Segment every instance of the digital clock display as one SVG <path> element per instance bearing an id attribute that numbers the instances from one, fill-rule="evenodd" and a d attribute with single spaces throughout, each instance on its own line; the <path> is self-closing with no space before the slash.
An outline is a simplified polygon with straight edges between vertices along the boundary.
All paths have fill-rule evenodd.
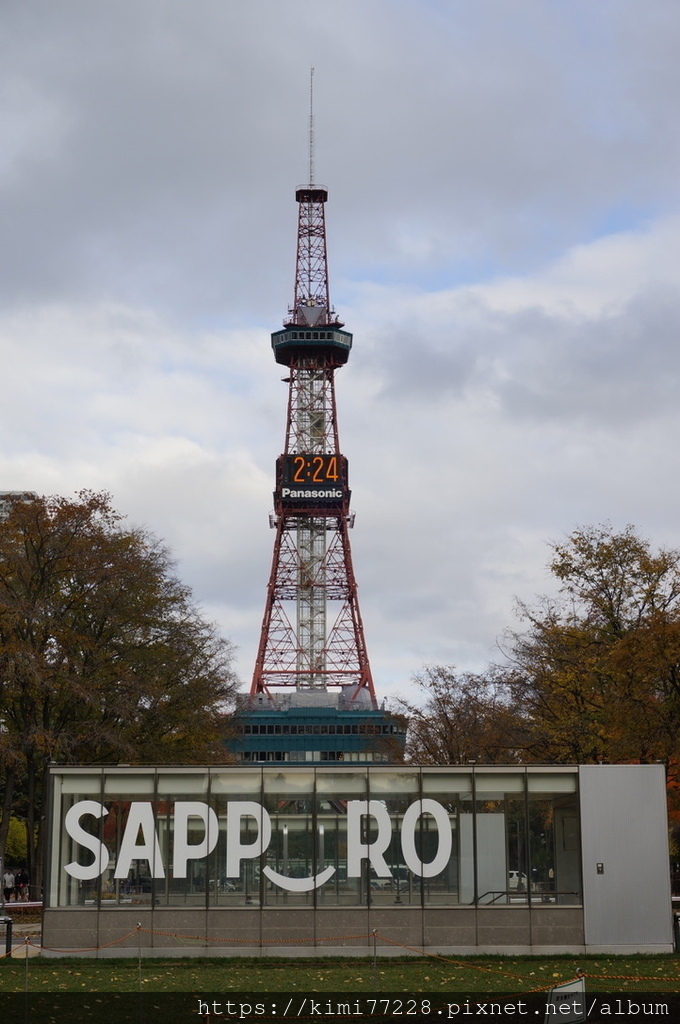
<path id="1" fill-rule="evenodd" d="M 297 454 L 284 457 L 283 476 L 284 485 L 300 485 L 326 487 L 330 485 L 339 486 L 347 483 L 347 460 L 342 456 L 331 454 L 319 454 L 309 455 Z"/>
<path id="2" fill-rule="evenodd" d="M 287 505 L 313 502 L 314 504 L 337 505 L 349 499 L 347 458 L 338 454 L 299 454 L 282 455 L 277 461 L 277 498 Z"/>

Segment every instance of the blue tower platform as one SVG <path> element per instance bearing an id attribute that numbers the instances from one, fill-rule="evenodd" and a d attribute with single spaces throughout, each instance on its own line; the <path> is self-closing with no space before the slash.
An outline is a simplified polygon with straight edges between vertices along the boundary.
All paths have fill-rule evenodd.
<path id="1" fill-rule="evenodd" d="M 342 708 L 342 695 L 328 693 L 316 695 L 302 694 L 279 695 L 275 706 L 268 697 L 247 701 L 234 719 L 235 734 L 229 743 L 229 749 L 244 763 L 279 762 L 313 765 L 342 762 L 359 763 L 393 763 L 403 760 L 407 726 L 406 717 L 383 709 L 375 710 L 369 707 L 357 707 L 355 702 L 348 708 Z"/>

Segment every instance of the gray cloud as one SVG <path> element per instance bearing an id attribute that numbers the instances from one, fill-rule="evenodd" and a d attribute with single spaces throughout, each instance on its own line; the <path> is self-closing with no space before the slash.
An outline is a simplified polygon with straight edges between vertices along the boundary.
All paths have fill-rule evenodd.
<path id="1" fill-rule="evenodd" d="M 329 185 L 331 295 L 356 340 L 352 360 L 338 377 L 341 435 L 350 463 L 356 508 L 355 559 L 373 666 L 382 693 L 398 688 L 424 662 L 453 660 L 474 669 L 494 653 L 495 638 L 511 620 L 513 597 L 545 589 L 545 540 L 587 521 L 637 522 L 658 543 L 679 544 L 680 458 L 668 441 L 678 430 L 678 132 L 680 13 L 665 2 L 571 0 L 569 5 L 500 0 L 405 3 L 392 0 L 310 0 L 184 1 L 11 0 L 5 5 L 0 53 L 0 350 L 5 388 L 0 411 L 0 476 L 4 486 L 68 493 L 82 487 L 107 488 L 123 511 L 167 538 L 197 596 L 239 645 L 244 680 L 252 667 L 273 540 L 267 524 L 275 459 L 282 447 L 286 396 L 268 344 L 292 297 L 297 183 L 307 176 L 308 66 L 315 65 L 317 179 Z"/>
<path id="2" fill-rule="evenodd" d="M 0 212 L 13 247 L 4 249 L 0 278 L 5 301 L 42 292 L 153 302 L 198 317 L 252 316 L 281 302 L 280 264 L 291 253 L 292 184 L 306 173 L 306 87 L 309 62 L 317 63 L 317 169 L 339 204 L 331 213 L 335 259 L 340 275 L 362 263 L 373 274 L 460 275 L 470 265 L 526 268 L 597 228 L 598 220 L 624 208 L 634 217 L 677 193 L 675 111 L 679 72 L 669 40 L 678 37 L 677 19 L 652 3 L 640 29 L 635 4 L 620 3 L 615 18 L 589 4 L 571 4 L 569 14 L 521 0 L 512 5 L 484 0 L 473 16 L 458 2 L 447 11 L 423 4 L 418 11 L 383 0 L 328 2 L 324 18 L 310 19 L 311 4 L 296 0 L 284 6 L 272 0 L 237 5 L 205 0 L 198 9 L 181 2 L 117 3 L 114 8 L 69 0 L 58 5 L 31 0 L 13 8 L 2 56 L 10 122 L 28 126 L 3 179 Z"/>
<path id="3" fill-rule="evenodd" d="M 581 422 L 622 428 L 674 409 L 680 381 L 680 351 L 677 326 L 680 321 L 680 282 L 647 283 L 643 275 L 623 299 L 595 310 L 586 310 L 553 301 L 541 302 L 542 283 L 536 281 L 535 305 L 523 305 L 521 299 L 506 309 L 495 306 L 493 285 L 486 289 L 488 298 L 461 290 L 432 303 L 432 307 L 413 301 L 410 324 L 388 325 L 372 335 L 369 368 L 381 382 L 381 400 L 389 405 L 394 399 L 408 403 L 463 401 L 466 396 L 482 393 L 493 398 L 508 415 L 536 423 L 546 421 Z"/>

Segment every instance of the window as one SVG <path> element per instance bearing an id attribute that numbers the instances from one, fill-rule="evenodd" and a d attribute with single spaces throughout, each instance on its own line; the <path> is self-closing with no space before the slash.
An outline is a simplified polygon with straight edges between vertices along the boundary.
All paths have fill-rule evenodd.
<path id="1" fill-rule="evenodd" d="M 265 861 L 282 874 L 306 878 L 332 863 L 337 868 L 332 881 L 322 888 L 325 906 L 366 905 L 366 876 L 347 876 L 348 800 L 374 800 L 384 807 L 392 826 L 392 837 L 382 851 L 392 876 L 372 891 L 376 906 L 392 906 L 398 891 L 401 903 L 415 906 L 502 906 L 540 913 L 560 905 L 579 905 L 582 894 L 578 770 L 492 766 L 426 768 L 386 764 L 383 751 L 256 750 L 251 747 L 241 753 L 241 768 L 54 769 L 52 865 L 47 897 L 48 907 L 79 907 L 84 912 L 83 893 L 96 914 L 130 899 L 130 884 L 144 903 L 159 899 L 164 906 L 184 906 L 188 895 L 202 905 L 233 906 L 247 890 L 260 893 L 258 858 L 242 858 L 239 896 L 214 884 L 226 855 L 226 814 L 231 800 L 263 802 L 272 821 L 272 835 Z M 219 842 L 205 864 L 191 857 L 186 878 L 171 876 L 175 821 L 172 803 L 190 800 L 212 807 L 219 823 Z M 152 806 L 166 880 L 137 865 L 127 879 L 115 879 L 113 868 L 134 802 L 145 807 Z M 87 867 L 93 856 L 66 828 L 65 815 L 79 800 L 101 801 L 107 816 L 98 818 L 83 810 L 81 828 L 104 841 L 112 856 L 100 874 L 83 885 L 63 867 L 71 861 Z M 273 887 L 266 889 L 266 904 L 312 905 L 317 897 Z M 190 833 L 189 846 L 200 844 L 204 827 L 195 814 L 182 824 Z M 419 874 L 409 863 L 431 864 L 441 849 L 445 851 L 436 874 Z M 245 847 L 254 840 L 256 824 L 246 815 L 241 822 Z M 380 828 L 369 814 L 363 825 L 375 840 Z M 419 811 L 418 799 L 431 803 Z M 288 763 L 296 768 L 289 774 L 284 766 Z"/>

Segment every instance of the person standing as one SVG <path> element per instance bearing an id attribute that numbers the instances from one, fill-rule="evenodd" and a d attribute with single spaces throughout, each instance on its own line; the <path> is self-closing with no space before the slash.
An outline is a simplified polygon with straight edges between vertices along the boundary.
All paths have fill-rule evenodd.
<path id="1" fill-rule="evenodd" d="M 9 868 L 5 870 L 3 877 L 3 885 L 5 902 L 9 902 L 11 897 L 14 892 L 15 884 L 15 877 L 12 871 Z"/>
<path id="2" fill-rule="evenodd" d="M 15 877 L 15 898 L 17 901 L 28 902 L 29 898 L 29 878 L 25 868 L 21 866 Z"/>

